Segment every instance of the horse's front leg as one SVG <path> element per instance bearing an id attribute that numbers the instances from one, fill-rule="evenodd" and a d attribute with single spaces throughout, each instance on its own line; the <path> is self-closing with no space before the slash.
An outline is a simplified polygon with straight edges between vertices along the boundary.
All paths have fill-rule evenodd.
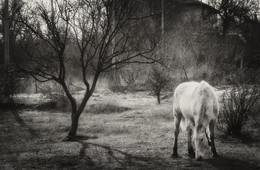
<path id="1" fill-rule="evenodd" d="M 216 122 L 215 120 L 212 120 L 209 124 L 210 137 L 211 145 L 211 152 L 212 150 L 213 157 L 219 157 L 216 151 L 214 139 L 214 130 Z"/>

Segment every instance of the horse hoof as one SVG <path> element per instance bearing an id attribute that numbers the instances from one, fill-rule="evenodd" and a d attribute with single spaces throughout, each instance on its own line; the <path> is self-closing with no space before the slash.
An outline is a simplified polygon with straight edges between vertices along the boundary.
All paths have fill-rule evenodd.
<path id="1" fill-rule="evenodd" d="M 217 154 L 213 154 L 213 158 L 219 158 L 219 155 Z"/>
<path id="2" fill-rule="evenodd" d="M 201 161 L 202 160 L 202 156 L 198 156 L 196 159 L 197 161 Z"/>
<path id="3" fill-rule="evenodd" d="M 178 158 L 178 154 L 172 154 L 171 157 L 172 159 L 177 158 Z"/>
<path id="4" fill-rule="evenodd" d="M 191 148 L 189 149 L 188 150 L 188 154 L 190 158 L 195 158 L 195 153 L 193 149 Z"/>
<path id="5" fill-rule="evenodd" d="M 195 153 L 190 153 L 187 155 L 191 158 L 195 158 Z"/>

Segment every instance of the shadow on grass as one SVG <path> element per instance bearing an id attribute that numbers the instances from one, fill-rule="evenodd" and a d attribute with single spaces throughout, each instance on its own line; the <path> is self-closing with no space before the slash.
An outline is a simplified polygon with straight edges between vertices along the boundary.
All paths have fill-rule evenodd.
<path id="1" fill-rule="evenodd" d="M 221 140 L 228 141 L 230 143 L 241 143 L 247 145 L 258 144 L 260 143 L 260 137 L 258 136 L 253 135 L 248 132 L 246 133 L 245 133 L 238 137 L 236 137 L 224 134 L 223 135 L 219 135 L 219 137 Z"/>
<path id="2" fill-rule="evenodd" d="M 138 156 L 116 149 L 110 147 L 105 145 L 88 142 L 78 139 L 79 140 L 74 140 L 75 142 L 80 143 L 82 147 L 81 148 L 79 152 L 79 154 L 80 158 L 84 160 L 84 164 L 89 167 L 96 169 L 110 169 L 119 168 L 138 167 L 138 169 L 142 169 L 159 168 L 159 169 L 164 168 L 171 167 L 170 164 L 161 158 L 156 157 L 142 156 Z"/>
<path id="3" fill-rule="evenodd" d="M 26 123 L 21 117 L 19 114 L 19 113 L 18 109 L 24 107 L 24 105 L 18 104 L 17 105 L 12 98 L 8 99 L 8 102 L 3 104 L 3 102 L 1 105 L 5 106 L 0 108 L 4 110 L 9 110 L 11 112 L 14 117 L 15 121 L 17 121 L 17 123 L 21 126 L 26 129 L 28 129 L 29 132 L 32 137 L 37 137 L 38 135 L 37 131 L 32 128 L 27 124 Z"/>
<path id="4" fill-rule="evenodd" d="M 82 146 L 80 149 L 79 155 L 58 155 L 52 156 L 46 159 L 40 158 L 41 159 L 34 158 L 21 160 L 21 167 L 31 169 L 45 168 L 56 169 L 145 169 L 188 169 L 192 170 L 197 169 L 217 169 L 221 170 L 230 169 L 242 170 L 246 169 L 251 170 L 259 169 L 259 167 L 251 163 L 242 161 L 237 159 L 223 158 L 203 160 L 204 161 L 197 161 L 193 159 L 189 159 L 181 158 L 174 160 L 165 159 L 157 157 L 142 156 L 138 156 L 116 149 L 104 145 L 87 142 L 78 141 Z M 91 153 L 91 149 L 95 154 Z"/>
<path id="5" fill-rule="evenodd" d="M 95 139 L 97 137 L 85 136 L 77 136 L 78 139 L 73 141 L 80 144 L 79 155 L 64 155 L 64 153 L 60 155 L 58 152 L 55 156 L 45 157 L 37 157 L 25 158 L 20 160 L 20 164 L 15 168 L 34 169 L 124 169 L 128 168 L 137 169 L 166 169 L 172 167 L 166 161 L 161 158 L 154 157 L 140 156 L 135 156 L 126 152 L 116 149 L 114 149 L 109 146 L 93 143 L 85 140 Z"/>
<path id="6" fill-rule="evenodd" d="M 19 114 L 18 110 L 14 109 L 13 111 L 12 109 L 12 113 L 16 121 L 23 127 L 27 129 L 28 129 L 29 132 L 32 137 L 37 137 L 38 135 L 37 131 L 32 128 L 27 124 L 26 124 Z"/>
<path id="7" fill-rule="evenodd" d="M 251 170 L 260 169 L 260 167 L 254 164 L 237 159 L 228 158 L 222 157 L 215 159 L 211 158 L 213 159 L 204 160 L 203 162 L 205 162 L 209 164 L 218 169 L 224 170 L 227 169 L 239 169 L 244 170 L 246 169 Z"/>
<path id="8" fill-rule="evenodd" d="M 242 143 L 246 144 L 247 145 L 255 144 L 255 143 L 259 144 L 260 142 L 260 138 L 259 137 L 251 136 L 250 134 L 247 134 L 243 135 L 241 139 Z"/>
<path id="9" fill-rule="evenodd" d="M 80 162 L 78 156 L 70 155 L 56 155 L 48 158 L 38 158 L 22 159 L 20 160 L 20 164 L 16 166 L 16 169 L 78 169 L 76 168 L 80 167 Z"/>
<path id="10" fill-rule="evenodd" d="M 173 168 L 196 169 L 206 167 L 204 168 L 225 169 L 251 169 L 249 170 L 259 169 L 260 167 L 254 164 L 237 159 L 234 159 L 222 157 L 215 159 L 210 159 L 199 162 L 193 159 L 189 159 L 184 158 L 174 159 L 174 160 L 162 158 L 155 154 L 153 156 L 142 153 L 141 155 L 134 155 L 105 145 L 79 140 L 74 141 L 80 143 L 82 147 L 80 148 L 79 155 L 84 161 L 85 165 L 89 167 L 101 169 L 127 168 L 144 169 L 169 169 Z"/>

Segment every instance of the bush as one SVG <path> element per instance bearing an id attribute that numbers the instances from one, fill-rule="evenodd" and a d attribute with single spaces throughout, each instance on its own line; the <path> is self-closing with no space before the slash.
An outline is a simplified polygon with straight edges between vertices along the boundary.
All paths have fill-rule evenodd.
<path id="1" fill-rule="evenodd" d="M 63 95 L 61 95 L 55 94 L 57 95 L 51 94 L 53 95 L 49 96 L 48 95 L 49 99 L 48 101 L 43 103 L 37 104 L 35 108 L 38 110 L 56 110 L 65 112 L 70 110 L 70 105 L 69 101 L 67 97 Z"/>
<path id="2" fill-rule="evenodd" d="M 126 93 L 127 91 L 127 87 L 122 85 L 112 85 L 110 87 L 109 85 L 109 89 L 113 92 L 118 93 Z"/>
<path id="3" fill-rule="evenodd" d="M 252 86 L 241 84 L 238 85 L 234 86 L 224 92 L 222 97 L 223 107 L 219 117 L 219 122 L 218 129 L 229 135 L 231 135 L 237 137 L 241 136 L 241 133 L 244 127 L 253 113 L 252 109 L 253 107 L 256 103 L 260 96 L 258 85 Z"/>
<path id="4" fill-rule="evenodd" d="M 37 88 L 40 90 L 41 94 L 42 93 L 47 96 L 47 98 L 50 100 L 46 102 L 38 105 L 37 105 L 36 109 L 43 110 L 52 110 L 69 111 L 70 109 L 70 103 L 67 97 L 64 93 L 63 88 L 58 84 L 54 82 L 48 82 L 43 85 L 43 86 Z"/>
<path id="5" fill-rule="evenodd" d="M 119 93 L 135 92 L 145 91 L 147 89 L 146 84 L 142 83 L 135 83 L 133 84 L 128 86 L 120 85 L 114 85 L 109 87 L 109 88 L 112 92 Z"/>
<path id="6" fill-rule="evenodd" d="M 51 101 L 53 100 L 49 101 L 48 101 L 44 103 L 36 105 L 35 109 L 36 108 L 38 110 L 51 110 L 56 109 L 57 102 L 55 101 Z"/>
<path id="7" fill-rule="evenodd" d="M 147 83 L 149 89 L 152 93 L 153 94 L 157 97 L 158 104 L 160 104 L 161 98 L 160 100 L 161 93 L 164 88 L 166 88 L 170 81 L 170 77 L 166 70 L 162 69 L 158 67 L 153 67 L 151 73 L 150 71 L 149 77 Z"/>
<path id="8" fill-rule="evenodd" d="M 102 114 L 117 113 L 121 113 L 125 111 L 130 110 L 130 108 L 121 106 L 114 105 L 114 104 L 107 103 L 105 104 L 94 104 L 89 106 L 88 112 L 90 112 L 96 114 Z"/>
<path id="9" fill-rule="evenodd" d="M 42 83 L 41 86 L 39 86 L 37 87 L 40 93 L 41 92 L 43 94 L 48 96 L 49 97 L 54 99 L 57 98 L 58 95 L 62 95 L 64 94 L 64 90 L 63 90 L 62 86 L 57 83 L 53 81 L 49 81 L 49 82 Z"/>

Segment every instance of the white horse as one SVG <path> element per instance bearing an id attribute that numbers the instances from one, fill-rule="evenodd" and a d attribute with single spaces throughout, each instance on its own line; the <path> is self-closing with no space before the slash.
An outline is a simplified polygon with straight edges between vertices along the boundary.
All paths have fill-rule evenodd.
<path id="1" fill-rule="evenodd" d="M 207 82 L 203 81 L 199 83 L 197 82 L 186 82 L 181 84 L 175 89 L 174 96 L 173 108 L 174 120 L 174 144 L 172 157 L 178 157 L 177 149 L 177 145 L 180 123 L 183 130 L 187 129 L 188 139 L 188 152 L 189 156 L 201 160 L 204 155 L 206 150 L 208 149 L 208 145 L 211 146 L 211 150 L 213 154 L 213 157 L 218 157 L 215 146 L 214 137 L 214 129 L 217 119 L 219 111 L 219 106 L 217 96 L 213 88 L 207 83 Z M 195 147 L 195 153 L 193 147 L 193 142 Z M 209 133 L 210 138 L 211 139 L 207 138 Z M 193 138 L 191 137 L 193 134 Z"/>

